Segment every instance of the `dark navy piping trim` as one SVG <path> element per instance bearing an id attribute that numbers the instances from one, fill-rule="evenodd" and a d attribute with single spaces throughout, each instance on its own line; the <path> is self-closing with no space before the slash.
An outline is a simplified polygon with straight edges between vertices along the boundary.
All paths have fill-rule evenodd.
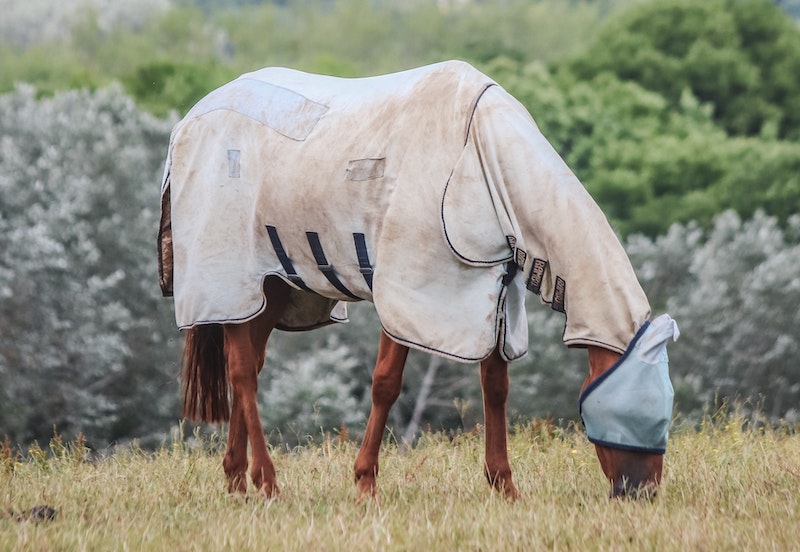
<path id="1" fill-rule="evenodd" d="M 472 106 L 465 134 L 464 145 L 465 147 L 468 142 L 469 136 L 471 129 L 472 121 L 473 121 L 475 112 L 482 97 L 486 92 L 490 88 L 494 86 L 498 86 L 497 83 L 490 82 L 483 88 L 477 96 Z"/>
<path id="2" fill-rule="evenodd" d="M 446 240 L 452 252 L 461 260 L 469 264 L 477 266 L 492 266 L 514 260 L 513 250 L 510 255 L 499 259 L 491 260 L 478 260 L 469 258 L 464 256 L 457 251 L 450 239 L 445 222 L 444 213 L 444 199 L 451 182 L 453 171 L 450 172 L 440 203 L 440 213 L 442 225 Z M 491 87 L 499 85 L 497 83 L 491 82 L 486 85 L 477 96 L 472 106 L 465 134 L 464 146 L 465 148 L 469 140 L 469 135 L 471 131 L 471 127 L 475 112 L 482 97 Z"/>
<path id="3" fill-rule="evenodd" d="M 201 325 L 224 324 L 239 324 L 253 319 L 264 311 L 268 307 L 265 295 L 262 290 L 262 298 L 260 306 L 253 313 L 239 317 L 230 317 L 222 319 L 214 319 L 200 320 L 187 325 L 179 326 L 179 330 L 186 330 Z M 317 324 L 305 326 L 289 326 L 278 323 L 275 328 L 283 331 L 294 332 L 306 331 L 321 328 L 331 324 L 347 322 L 349 318 L 345 318 L 331 316 L 329 321 L 323 321 Z M 261 280 L 261 289 L 263 290 L 266 278 L 271 277 L 276 277 L 289 284 L 289 278 L 279 272 L 267 272 L 262 275 Z M 308 292 L 318 295 L 320 295 L 313 291 Z"/>
<path id="4" fill-rule="evenodd" d="M 619 444 L 591 438 L 587 436 L 589 441 L 594 444 L 616 449 L 634 452 L 640 452 L 656 454 L 665 454 L 666 450 L 665 448 L 653 448 L 636 446 Z"/>
<path id="5" fill-rule="evenodd" d="M 500 331 L 502 328 L 501 316 L 498 315 L 501 305 L 502 307 L 503 293 L 499 294 L 495 309 L 494 333 L 497 338 L 493 348 L 487 352 L 487 354 L 481 357 L 466 357 L 454 354 L 441 350 L 426 346 L 416 342 L 398 336 L 387 330 L 385 326 L 381 324 L 383 331 L 395 341 L 402 344 L 411 346 L 419 350 L 435 353 L 450 359 L 462 362 L 479 362 L 487 358 L 498 345 L 500 340 Z M 516 358 L 521 358 L 526 353 L 523 354 Z M 378 316 L 380 319 L 380 312 Z"/>
<path id="6" fill-rule="evenodd" d="M 403 338 L 392 333 L 382 326 L 383 331 L 395 341 L 401 344 L 411 346 L 417 349 L 431 353 L 435 353 L 450 359 L 463 362 L 479 362 L 489 357 L 494 349 L 490 350 L 484 357 L 466 357 L 449 353 L 445 351 L 423 345 L 419 343 Z"/>
<path id="7" fill-rule="evenodd" d="M 252 313 L 241 317 L 220 319 L 216 320 L 200 320 L 187 325 L 179 326 L 178 330 L 187 330 L 201 325 L 224 324 L 232 323 L 235 324 L 246 322 L 252 319 L 262 312 L 266 307 L 266 298 L 262 296 L 262 302 L 258 309 Z"/>
<path id="8" fill-rule="evenodd" d="M 440 217 L 443 231 L 448 245 L 455 256 L 468 264 L 475 266 L 487 266 L 489 267 L 514 260 L 514 254 L 512 250 L 507 256 L 498 259 L 488 260 L 480 260 L 472 259 L 461 254 L 456 248 L 450 239 L 445 220 L 444 209 L 444 200 L 448 189 L 451 183 L 452 175 L 452 171 L 445 186 L 440 203 Z"/>
<path id="9" fill-rule="evenodd" d="M 578 404 L 580 413 L 582 413 L 582 404 L 588 395 L 594 390 L 618 368 L 626 359 L 634 348 L 636 344 L 650 325 L 650 321 L 645 321 L 645 322 L 636 334 L 621 357 L 605 372 L 592 382 L 580 395 Z"/>
<path id="10" fill-rule="evenodd" d="M 585 348 L 590 345 L 596 345 L 622 355 L 625 351 L 625 349 L 619 349 L 603 341 L 596 339 L 580 337 L 564 340 L 564 344 L 568 347 Z M 543 300 L 544 303 L 549 305 L 549 302 Z"/>

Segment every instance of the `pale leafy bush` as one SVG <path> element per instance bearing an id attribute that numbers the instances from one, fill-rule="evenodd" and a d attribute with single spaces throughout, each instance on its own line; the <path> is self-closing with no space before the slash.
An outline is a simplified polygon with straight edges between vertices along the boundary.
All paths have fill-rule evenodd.
<path id="1" fill-rule="evenodd" d="M 750 221 L 744 221 L 731 210 L 717 217 L 711 230 L 705 233 L 693 225 L 673 226 L 667 235 L 653 240 L 634 236 L 629 242 L 628 250 L 653 303 L 670 312 L 678 321 L 682 331 L 681 339 L 669 348 L 679 407 L 684 413 L 699 413 L 703 405 L 727 397 L 749 400 L 752 407 L 762 408 L 774 420 L 783 417 L 797 421 L 800 401 L 800 370 L 797 359 L 800 348 L 800 250 L 800 217 L 792 216 L 783 229 L 774 218 L 758 213 Z"/>
<path id="2" fill-rule="evenodd" d="M 154 233 L 157 226 L 158 178 L 169 125 L 140 112 L 118 87 L 93 93 L 76 91 L 63 93 L 51 99 L 36 100 L 34 89 L 24 87 L 0 98 L 0 316 L 3 323 L 0 338 L 0 431 L 22 440 L 45 438 L 55 427 L 71 435 L 81 430 L 100 443 L 150 431 L 155 422 L 164 420 L 163 406 L 174 402 L 161 390 L 173 377 L 165 372 L 164 360 L 170 349 L 164 341 L 169 306 L 158 300 L 155 283 Z"/>

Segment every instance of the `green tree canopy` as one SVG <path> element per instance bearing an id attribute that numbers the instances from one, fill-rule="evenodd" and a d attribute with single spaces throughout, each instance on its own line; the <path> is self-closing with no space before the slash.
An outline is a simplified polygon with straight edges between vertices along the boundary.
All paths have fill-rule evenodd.
<path id="1" fill-rule="evenodd" d="M 678 106 L 684 91 L 688 90 L 702 102 L 712 104 L 714 119 L 730 134 L 753 136 L 762 134 L 795 140 L 800 138 L 800 29 L 774 3 L 767 0 L 667 0 L 645 3 L 622 14 L 605 27 L 591 47 L 567 64 L 580 80 L 589 80 L 606 71 L 623 80 L 634 81 L 666 98 L 672 106 Z"/>

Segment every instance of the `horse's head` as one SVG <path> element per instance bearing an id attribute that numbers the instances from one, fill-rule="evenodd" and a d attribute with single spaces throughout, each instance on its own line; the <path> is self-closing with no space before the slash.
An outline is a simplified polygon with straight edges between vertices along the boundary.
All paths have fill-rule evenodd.
<path id="1" fill-rule="evenodd" d="M 661 480 L 664 455 L 672 412 L 673 391 L 668 374 L 666 344 L 670 337 L 677 339 L 677 327 L 672 319 L 665 315 L 640 330 L 623 355 L 598 347 L 589 347 L 590 373 L 581 389 L 580 408 L 589 439 L 594 443 L 603 472 L 611 483 L 611 497 L 634 496 L 654 496 Z"/>
<path id="2" fill-rule="evenodd" d="M 661 480 L 663 463 L 663 454 L 651 453 L 614 448 L 600 444 L 595 444 L 596 452 L 604 474 L 611 483 L 611 497 L 642 496 L 654 496 Z M 606 373 L 620 358 L 620 354 L 598 347 L 589 347 L 589 355 L 590 373 L 582 386 L 581 394 L 602 375 Z"/>

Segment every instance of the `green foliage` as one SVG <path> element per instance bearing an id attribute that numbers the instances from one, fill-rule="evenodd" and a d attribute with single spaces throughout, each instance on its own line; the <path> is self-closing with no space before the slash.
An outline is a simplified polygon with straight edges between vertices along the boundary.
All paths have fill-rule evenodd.
<path id="1" fill-rule="evenodd" d="M 759 208 L 783 221 L 800 209 L 800 149 L 796 142 L 764 137 L 730 136 L 714 122 L 712 105 L 701 102 L 685 89 L 677 106 L 672 106 L 666 98 L 631 81 L 624 81 L 608 73 L 600 73 L 589 81 L 582 81 L 563 69 L 551 72 L 539 63 L 523 65 L 506 58 L 498 58 L 483 67 L 527 106 L 545 135 L 562 155 L 606 213 L 620 234 L 643 233 L 653 236 L 666 232 L 672 223 L 696 220 L 708 228 L 716 214 L 731 208 L 748 218 Z"/>
<path id="2" fill-rule="evenodd" d="M 121 78 L 127 91 L 136 98 L 139 105 L 158 116 L 166 116 L 174 111 L 185 113 L 200 99 L 210 91 L 220 86 L 234 77 L 229 71 L 214 62 L 204 65 L 189 63 L 177 63 L 170 61 L 156 61 L 146 65 L 140 65 L 133 74 Z"/>
<path id="3" fill-rule="evenodd" d="M 623 80 L 631 80 L 665 97 L 673 107 L 678 106 L 684 91 L 688 90 L 700 101 L 714 106 L 714 117 L 729 133 L 752 136 L 767 133 L 781 138 L 800 139 L 800 29 L 769 0 L 711 0 L 700 2 L 689 0 L 669 0 L 646 3 L 627 12 L 612 22 L 600 33 L 595 44 L 568 64 L 581 80 L 589 80 L 602 73 L 611 73 Z"/>
<path id="4" fill-rule="evenodd" d="M 231 63 L 243 71 L 267 65 L 287 65 L 310 71 L 325 71 L 329 63 L 320 64 L 320 59 L 335 59 L 343 66 L 339 76 L 358 76 L 399 70 L 444 59 L 456 58 L 482 62 L 502 54 L 518 60 L 546 59 L 573 51 L 604 15 L 602 5 L 617 7 L 628 4 L 631 0 L 618 0 L 600 3 L 587 1 L 565 3 L 554 0 L 505 0 L 498 2 L 434 2 L 427 0 L 393 2 L 309 0 L 305 2 L 267 3 L 218 12 L 217 20 L 226 33 Z"/>
<path id="5" fill-rule="evenodd" d="M 634 0 L 579 1 L 567 3 L 556 0 L 505 0 L 496 3 L 415 1 L 399 3 L 393 2 L 311 0 L 300 2 L 177 2 L 171 5 L 157 0 L 141 0 L 128 6 L 107 0 L 87 0 L 84 10 L 72 11 L 45 5 L 49 0 L 42 0 L 27 11 L 12 2 L 6 7 L 13 17 L 36 21 L 45 16 L 35 10 L 42 10 L 59 30 L 24 34 L 11 26 L 0 35 L 0 91 L 10 91 L 17 82 L 33 83 L 43 94 L 74 87 L 97 87 L 121 78 L 130 92 L 154 113 L 163 114 L 177 108 L 184 112 L 197 89 L 207 85 L 206 92 L 234 75 L 269 65 L 290 66 L 310 71 L 352 76 L 394 71 L 445 59 L 458 58 L 481 62 L 503 54 L 518 60 L 549 59 L 575 51 L 608 12 L 629 4 Z M 168 79 L 140 83 L 138 78 L 155 72 Z M 167 64 L 175 64 L 174 72 L 167 71 Z M 202 69 L 194 76 L 192 65 Z"/>

